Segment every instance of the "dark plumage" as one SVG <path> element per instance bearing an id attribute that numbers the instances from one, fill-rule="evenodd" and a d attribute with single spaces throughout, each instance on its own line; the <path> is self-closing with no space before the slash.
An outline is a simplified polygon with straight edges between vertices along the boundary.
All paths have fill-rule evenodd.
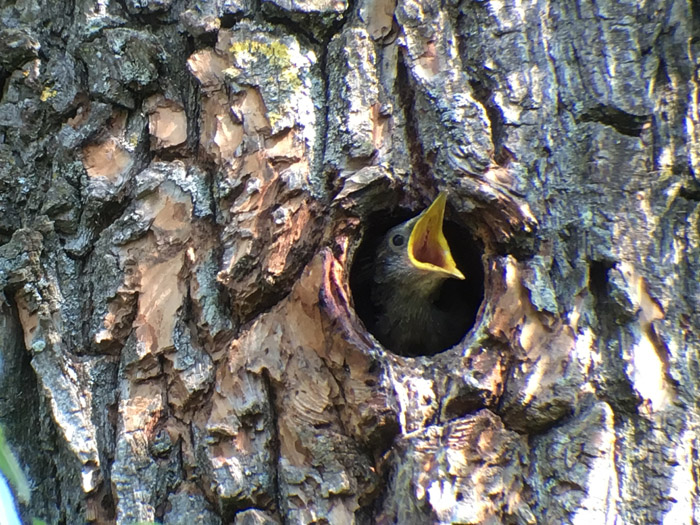
<path id="1" fill-rule="evenodd" d="M 455 343 L 461 334 L 464 323 L 454 318 L 460 313 L 441 309 L 438 300 L 442 286 L 450 278 L 464 279 L 464 275 L 457 268 L 442 230 L 446 196 L 442 192 L 431 206 L 421 214 L 389 230 L 378 246 L 374 264 L 372 299 L 376 313 L 375 335 L 384 346 L 393 351 L 405 355 L 413 355 L 438 352 Z"/>

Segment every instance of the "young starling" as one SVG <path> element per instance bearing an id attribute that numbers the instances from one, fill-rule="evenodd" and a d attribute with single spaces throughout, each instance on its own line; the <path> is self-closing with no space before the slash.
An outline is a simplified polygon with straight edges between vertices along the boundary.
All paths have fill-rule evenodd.
<path id="1" fill-rule="evenodd" d="M 430 207 L 419 215 L 389 230 L 379 245 L 375 258 L 371 298 L 377 313 L 374 332 L 379 341 L 390 350 L 403 355 L 434 353 L 456 343 L 461 333 L 455 332 L 463 329 L 463 324 L 454 318 L 457 313 L 442 309 L 437 302 L 443 283 L 449 278 L 466 279 L 457 267 L 442 229 L 446 199 L 446 193 L 440 193 Z"/>

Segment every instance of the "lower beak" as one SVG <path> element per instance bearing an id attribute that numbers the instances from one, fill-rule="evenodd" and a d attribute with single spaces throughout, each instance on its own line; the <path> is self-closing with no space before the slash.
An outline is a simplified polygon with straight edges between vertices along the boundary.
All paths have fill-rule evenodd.
<path id="1" fill-rule="evenodd" d="M 417 267 L 426 270 L 438 272 L 458 279 L 465 279 L 465 277 L 457 267 L 442 229 L 446 202 L 446 194 L 442 191 L 429 208 L 419 216 L 410 234 L 408 245 L 409 260 Z"/>

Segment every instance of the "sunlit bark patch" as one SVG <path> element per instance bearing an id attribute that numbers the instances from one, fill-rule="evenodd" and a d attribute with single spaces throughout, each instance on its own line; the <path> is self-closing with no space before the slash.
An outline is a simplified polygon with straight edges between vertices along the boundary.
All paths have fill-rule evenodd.
<path id="1" fill-rule="evenodd" d="M 185 142 L 187 138 L 187 117 L 183 108 L 180 104 L 166 99 L 161 95 L 154 95 L 145 101 L 144 106 L 148 114 L 149 122 L 149 131 L 153 141 L 153 147 L 156 149 L 163 149 L 179 145 Z"/>

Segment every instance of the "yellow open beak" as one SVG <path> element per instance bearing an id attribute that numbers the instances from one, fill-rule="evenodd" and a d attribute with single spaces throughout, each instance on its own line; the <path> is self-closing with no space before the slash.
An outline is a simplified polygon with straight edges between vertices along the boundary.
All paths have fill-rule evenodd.
<path id="1" fill-rule="evenodd" d="M 409 260 L 418 268 L 426 270 L 439 272 L 458 279 L 465 279 L 465 277 L 457 267 L 442 229 L 446 200 L 446 194 L 442 191 L 429 208 L 420 215 L 409 237 L 408 248 Z"/>

